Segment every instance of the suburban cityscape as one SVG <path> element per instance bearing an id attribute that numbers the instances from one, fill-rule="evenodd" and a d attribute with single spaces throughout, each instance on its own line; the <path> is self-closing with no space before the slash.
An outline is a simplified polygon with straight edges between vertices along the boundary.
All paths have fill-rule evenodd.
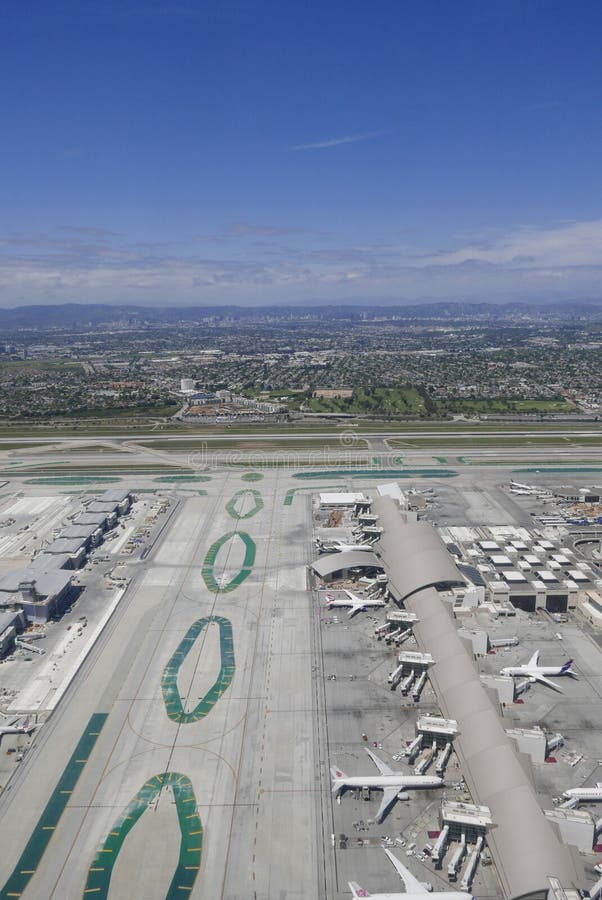
<path id="1" fill-rule="evenodd" d="M 86 307 L 64 310 L 51 327 L 23 322 L 9 326 L 0 356 L 1 412 L 4 426 L 62 421 L 83 427 L 95 420 L 143 419 L 201 423 L 260 421 L 302 422 L 321 413 L 392 422 L 504 416 L 529 419 L 562 417 L 597 418 L 602 401 L 602 307 L 591 306 L 578 313 L 570 306 L 558 309 L 551 322 L 548 312 L 524 305 L 472 311 L 452 306 L 372 311 L 369 307 L 346 310 L 275 308 L 254 314 L 247 310 L 186 310 L 184 323 L 175 311 L 162 322 L 153 321 L 153 310 L 106 310 L 106 319 L 92 328 Z"/>

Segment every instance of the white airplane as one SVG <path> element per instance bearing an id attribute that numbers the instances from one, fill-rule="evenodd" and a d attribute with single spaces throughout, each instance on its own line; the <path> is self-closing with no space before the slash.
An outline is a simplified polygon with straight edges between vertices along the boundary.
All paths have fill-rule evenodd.
<path id="1" fill-rule="evenodd" d="M 364 889 L 355 882 L 349 882 L 349 886 L 352 892 L 352 897 L 356 900 L 360 898 L 370 898 L 370 900 L 423 900 L 425 894 L 429 892 L 430 885 L 426 885 L 418 880 L 389 850 L 385 849 L 385 853 L 394 866 L 404 884 L 405 892 L 392 892 L 373 894 Z M 442 891 L 437 893 L 437 897 L 443 900 L 476 900 L 471 894 L 459 891 Z"/>
<path id="2" fill-rule="evenodd" d="M 425 789 L 443 786 L 443 779 L 438 776 L 406 774 L 394 771 L 369 749 L 365 748 L 367 753 L 379 770 L 380 775 L 364 776 L 348 776 L 338 768 L 332 766 L 331 771 L 333 782 L 332 791 L 339 803 L 342 792 L 346 789 L 371 788 L 383 790 L 382 802 L 376 815 L 376 821 L 380 823 L 384 818 L 389 808 L 396 799 L 408 799 L 407 789 Z"/>
<path id="3" fill-rule="evenodd" d="M 0 739 L 7 734 L 30 734 L 37 726 L 36 722 L 31 724 L 30 725 L 29 718 L 26 718 L 21 725 L 14 724 L 18 721 L 18 717 L 6 726 L 0 724 Z"/>
<path id="4" fill-rule="evenodd" d="M 563 798 L 585 802 L 602 801 L 602 782 L 598 782 L 595 786 L 569 789 L 563 792 Z"/>
<path id="5" fill-rule="evenodd" d="M 347 617 L 352 617 L 360 611 L 368 607 L 382 607 L 386 605 L 385 599 L 380 598 L 362 598 L 350 591 L 344 589 L 344 593 L 346 594 L 346 598 L 336 598 L 328 593 L 325 598 L 328 608 L 351 607 Z"/>
<path id="6" fill-rule="evenodd" d="M 572 669 L 573 659 L 569 660 L 561 666 L 539 666 L 538 662 L 540 651 L 536 651 L 528 662 L 519 666 L 511 666 L 503 668 L 500 674 L 504 675 L 525 677 L 531 682 L 540 682 L 550 687 L 558 692 L 562 692 L 560 688 L 547 676 L 557 676 L 569 675 L 576 678 L 576 674 Z"/>
<path id="7" fill-rule="evenodd" d="M 337 539 L 323 541 L 317 538 L 316 543 L 319 552 L 334 552 L 357 551 L 374 551 L 374 547 L 369 544 L 361 543 L 347 543 Z"/>
<path id="8" fill-rule="evenodd" d="M 511 479 L 510 484 L 510 488 L 517 488 L 525 491 L 531 493 L 537 490 L 537 487 L 536 487 L 522 483 L 517 482 Z"/>

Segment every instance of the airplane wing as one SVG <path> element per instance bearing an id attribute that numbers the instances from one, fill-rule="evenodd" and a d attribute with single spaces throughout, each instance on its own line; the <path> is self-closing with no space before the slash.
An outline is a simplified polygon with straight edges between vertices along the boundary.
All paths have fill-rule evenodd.
<path id="1" fill-rule="evenodd" d="M 540 652 L 538 649 L 532 656 L 524 668 L 528 669 L 532 667 L 537 667 Z"/>
<path id="2" fill-rule="evenodd" d="M 363 607 L 363 603 L 359 604 L 355 604 L 353 605 L 348 613 L 348 617 L 350 618 L 357 614 Z"/>
<path id="3" fill-rule="evenodd" d="M 363 605 L 364 601 L 356 594 L 344 588 L 344 592 L 347 596 L 354 604 Z"/>
<path id="4" fill-rule="evenodd" d="M 544 676 L 540 674 L 530 674 L 530 681 L 536 681 L 542 683 L 556 691 L 560 693 L 564 693 L 563 692 L 560 687 L 559 687 L 551 680 Z"/>
<path id="5" fill-rule="evenodd" d="M 393 770 L 369 749 L 365 747 L 365 750 L 379 770 L 382 775 L 386 776 L 395 774 Z"/>
<path id="6" fill-rule="evenodd" d="M 370 893 L 355 882 L 348 882 L 349 886 L 351 890 L 353 900 L 358 900 L 358 898 L 370 898 Z"/>
<path id="7" fill-rule="evenodd" d="M 385 816 L 389 808 L 397 797 L 400 791 L 400 785 L 393 787 L 388 787 L 383 789 L 383 794 L 381 803 L 376 816 L 376 821 L 381 822 Z"/>
<path id="8" fill-rule="evenodd" d="M 418 881 L 406 867 L 394 856 L 390 850 L 385 849 L 386 854 L 392 863 L 403 882 L 407 894 L 426 894 L 427 890 L 422 883 Z"/>

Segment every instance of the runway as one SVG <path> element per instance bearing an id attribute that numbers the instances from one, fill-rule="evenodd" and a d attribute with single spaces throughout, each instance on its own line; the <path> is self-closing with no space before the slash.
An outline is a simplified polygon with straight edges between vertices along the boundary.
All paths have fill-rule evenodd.
<path id="1" fill-rule="evenodd" d="M 263 506 L 243 520 L 257 550 L 249 576 L 232 590 L 226 590 L 242 561 L 224 543 L 213 564 L 217 590 L 209 590 L 201 573 L 207 549 L 227 531 L 239 528 L 225 505 L 246 486 L 239 476 L 225 474 L 206 497 L 188 496 L 163 541 L 139 571 L 121 605 L 69 691 L 0 800 L 1 884 L 15 872 L 24 897 L 73 898 L 85 896 L 131 897 L 131 884 L 136 884 L 136 897 L 190 896 L 227 898 L 280 896 L 274 886 L 286 886 L 289 898 L 317 897 L 317 836 L 313 782 L 314 750 L 309 596 L 305 591 L 304 566 L 308 552 L 305 504 L 285 508 L 278 474 L 260 484 Z M 92 715 L 97 723 L 93 746 L 70 785 L 64 809 L 56 821 L 39 816 L 69 766 L 69 752 L 88 732 Z M 53 829 L 47 851 L 40 857 L 33 850 L 18 861 L 37 824 L 39 833 Z M 136 824 L 124 835 L 124 822 L 133 816 Z M 291 852 L 290 835 L 304 853 Z M 195 827 L 183 832 L 190 815 Z"/>

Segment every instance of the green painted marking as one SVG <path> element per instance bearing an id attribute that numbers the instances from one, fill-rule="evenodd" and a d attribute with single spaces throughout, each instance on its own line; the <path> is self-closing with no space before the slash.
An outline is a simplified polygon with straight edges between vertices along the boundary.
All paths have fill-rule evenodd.
<path id="1" fill-rule="evenodd" d="M 318 490 L 323 491 L 326 489 L 331 490 L 340 490 L 345 488 L 340 484 L 336 484 L 334 485 L 326 486 L 322 485 L 310 486 L 306 486 L 298 488 L 292 488 L 287 491 L 284 500 L 284 506 L 291 506 L 296 494 L 302 491 Z"/>
<path id="2" fill-rule="evenodd" d="M 167 714 L 170 719 L 179 724 L 188 724 L 199 721 L 209 713 L 218 700 L 231 684 L 235 670 L 235 663 L 232 627 L 230 620 L 220 616 L 209 616 L 197 620 L 189 629 L 165 667 L 162 678 L 162 691 Z M 193 710 L 187 713 L 183 708 L 177 681 L 179 670 L 198 637 L 207 625 L 212 622 L 218 624 L 220 633 L 221 668 L 216 681 Z"/>
<path id="3" fill-rule="evenodd" d="M 263 479 L 265 476 L 261 473 L 255 472 L 251 472 L 242 475 L 241 477 L 243 481 L 250 482 L 256 482 Z"/>
<path id="4" fill-rule="evenodd" d="M 92 715 L 85 730 L 65 768 L 25 847 L 12 873 L 0 892 L 0 898 L 19 896 L 24 892 L 33 874 L 39 865 L 71 795 L 78 781 L 84 766 L 92 751 L 108 716 L 103 713 L 97 713 Z"/>
<path id="5" fill-rule="evenodd" d="M 456 459 L 457 463 L 464 464 L 466 464 L 466 459 L 462 456 L 457 456 Z"/>
<path id="6" fill-rule="evenodd" d="M 294 473 L 292 477 L 299 479 L 329 479 L 340 476 L 362 479 L 380 479 L 384 477 L 395 478 L 435 478 L 456 477 L 458 473 L 452 470 L 446 469 L 426 468 L 424 469 L 382 469 L 378 470 L 368 469 L 346 469 L 322 471 L 311 471 Z"/>
<path id="7" fill-rule="evenodd" d="M 172 788 L 177 811 L 181 837 L 178 862 L 164 900 L 188 896 L 192 890 L 200 867 L 203 841 L 203 829 L 196 807 L 196 800 L 191 782 L 186 776 L 177 772 L 164 772 L 148 780 L 128 805 L 111 829 L 88 871 L 84 895 L 93 894 L 101 898 L 108 898 L 113 868 L 126 837 L 163 788 Z M 189 801 L 195 804 L 195 811 L 190 813 Z"/>
<path id="8" fill-rule="evenodd" d="M 248 519 L 260 512 L 264 505 L 260 492 L 253 489 L 244 489 L 235 493 L 231 499 L 226 505 L 226 509 L 230 516 L 235 519 Z M 250 498 L 253 502 L 253 506 L 246 512 L 241 512 L 245 507 L 246 503 Z"/>
<path id="9" fill-rule="evenodd" d="M 228 532 L 211 545 L 206 555 L 201 572 L 207 588 L 214 593 L 228 593 L 240 585 L 251 573 L 255 559 L 256 545 L 250 536 L 244 532 Z M 240 538 L 245 546 L 245 554 L 243 565 L 237 574 L 225 585 L 218 584 L 214 573 L 217 557 L 224 545 L 236 538 Z"/>
<path id="10" fill-rule="evenodd" d="M 192 482 L 190 481 L 199 482 L 207 482 L 211 481 L 211 477 L 202 475 L 184 474 L 178 474 L 174 475 L 167 475 L 155 478 L 154 482 Z"/>
<path id="11" fill-rule="evenodd" d="M 439 456 L 434 456 L 433 459 L 434 459 L 438 462 L 443 465 L 447 464 L 447 460 L 445 457 Z"/>
<path id="12" fill-rule="evenodd" d="M 403 457 L 399 456 L 395 456 L 397 457 L 394 457 L 394 462 L 398 465 L 403 465 Z"/>
<path id="13" fill-rule="evenodd" d="M 544 473 L 580 472 L 602 472 L 602 467 L 567 467 L 559 466 L 555 467 L 545 466 L 546 467 L 530 468 L 524 468 L 513 470 L 513 473 Z"/>
<path id="14" fill-rule="evenodd" d="M 29 484 L 46 485 L 53 485 L 57 486 L 64 485 L 90 484 L 99 483 L 112 483 L 121 481 L 121 477 L 105 476 L 77 476 L 51 476 L 27 479 L 25 483 Z"/>

